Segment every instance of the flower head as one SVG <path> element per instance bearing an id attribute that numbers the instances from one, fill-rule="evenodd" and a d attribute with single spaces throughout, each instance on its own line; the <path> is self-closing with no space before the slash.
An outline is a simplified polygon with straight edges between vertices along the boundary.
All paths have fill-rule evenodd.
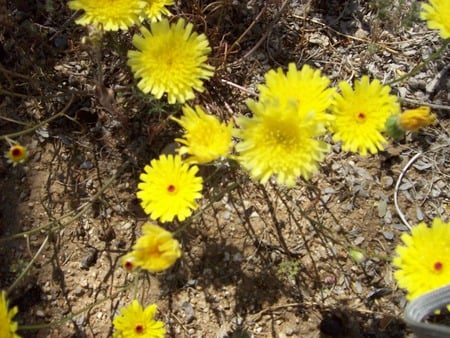
<path id="1" fill-rule="evenodd" d="M 194 32 L 192 23 L 186 25 L 184 20 L 180 19 L 174 24 L 170 24 L 166 18 L 160 21 L 151 23 L 151 32 L 144 27 L 140 28 L 143 36 L 136 34 L 133 38 L 133 45 L 140 51 L 128 51 L 128 64 L 139 80 L 138 86 L 145 94 L 150 92 L 159 100 L 165 92 L 168 96 L 168 101 L 171 105 L 177 102 L 181 103 L 194 98 L 194 89 L 203 92 L 203 79 L 209 79 L 213 74 L 213 67 L 206 64 L 207 56 L 211 50 L 209 43 L 205 35 Z"/>
<path id="2" fill-rule="evenodd" d="M 176 217 L 181 221 L 188 217 L 198 206 L 195 200 L 201 198 L 202 185 L 203 181 L 201 177 L 195 176 L 198 171 L 198 166 L 190 166 L 182 161 L 180 155 L 162 155 L 158 158 L 151 161 L 150 165 L 145 166 L 144 171 L 140 176 L 141 183 L 138 184 L 137 198 L 141 199 L 141 204 L 145 212 L 154 220 L 160 219 L 161 223 L 171 221 Z"/>
<path id="3" fill-rule="evenodd" d="M 385 124 L 389 116 L 399 112 L 400 107 L 395 96 L 389 94 L 390 88 L 381 84 L 378 80 L 369 81 L 368 76 L 363 76 L 361 80 L 354 82 L 354 91 L 347 82 L 343 81 L 339 83 L 341 94 L 336 96 L 332 108 L 332 110 L 336 118 L 332 126 L 334 140 L 343 142 L 342 150 L 357 152 L 364 156 L 369 152 L 373 154 L 383 149 L 382 143 L 387 141 L 381 133 L 385 128 Z"/>
<path id="4" fill-rule="evenodd" d="M 184 114 L 180 119 L 172 118 L 176 122 L 185 129 L 184 138 L 175 140 L 183 145 L 179 150 L 180 155 L 187 154 L 191 155 L 187 162 L 194 163 L 207 163 L 226 156 L 228 153 L 232 144 L 232 124 L 221 123 L 215 116 L 205 113 L 203 109 L 199 106 L 195 106 L 195 111 L 190 107 L 186 105 L 182 108 Z"/>
<path id="5" fill-rule="evenodd" d="M 400 287 L 407 289 L 407 299 L 412 300 L 428 292 L 448 284 L 450 284 L 450 223 L 445 223 L 437 217 L 430 228 L 423 222 L 412 228 L 411 235 L 407 234 L 401 236 L 404 246 L 398 246 L 396 250 L 397 256 L 393 261 L 394 265 L 398 268 L 394 275 Z"/>
<path id="6" fill-rule="evenodd" d="M 434 124 L 436 121 L 436 115 L 431 113 L 430 112 L 430 108 L 427 106 L 421 106 L 415 109 L 406 110 L 399 116 L 398 123 L 399 127 L 404 130 L 412 131 L 416 131 L 424 127 Z"/>
<path id="7" fill-rule="evenodd" d="M 169 16 L 171 15 L 170 11 L 166 8 L 166 6 L 170 6 L 174 4 L 174 0 L 144 0 L 147 2 L 147 6 L 145 7 L 144 12 L 148 18 L 152 21 L 156 21 L 161 20 L 162 16 L 162 15 Z"/>
<path id="8" fill-rule="evenodd" d="M 10 338 L 21 338 L 16 332 L 17 328 L 18 328 L 18 324 L 11 319 L 16 315 L 18 311 L 17 307 L 13 307 L 12 309 L 8 310 L 8 302 L 6 298 L 6 294 L 5 291 L 0 291 L 0 326 L 1 330 L 0 335 L 1 337 Z"/>
<path id="9" fill-rule="evenodd" d="M 429 3 L 422 3 L 422 10 L 420 14 L 421 18 L 427 21 L 428 28 L 433 29 L 438 29 L 441 37 L 444 39 L 450 38 L 450 1 L 446 0 L 430 0 Z"/>
<path id="10" fill-rule="evenodd" d="M 329 88 L 330 80 L 326 77 L 321 75 L 321 71 L 312 69 L 309 65 L 304 65 L 301 70 L 297 70 L 295 63 L 289 63 L 286 75 L 280 67 L 276 70 L 271 70 L 265 74 L 266 84 L 257 86 L 260 92 L 259 97 L 259 101 L 263 102 L 272 101 L 277 104 L 281 105 L 281 109 L 289 105 L 295 104 L 297 108 L 298 114 L 305 116 L 309 114 L 315 114 L 314 119 L 318 121 L 328 122 L 332 117 L 328 114 L 324 114 L 331 104 L 335 89 Z"/>
<path id="11" fill-rule="evenodd" d="M 9 150 L 5 155 L 5 157 L 9 160 L 7 161 L 11 163 L 14 165 L 21 163 L 25 161 L 27 157 L 27 149 L 21 145 L 20 144 L 16 144 L 12 146 L 11 146 Z"/>
<path id="12" fill-rule="evenodd" d="M 143 337 L 150 338 L 163 338 L 166 332 L 163 321 L 157 321 L 154 319 L 157 308 L 156 304 L 149 305 L 144 310 L 137 300 L 133 300 L 131 304 L 126 307 L 120 309 L 120 314 L 113 319 L 114 332 L 113 337 L 118 338 L 139 338 Z"/>
<path id="13" fill-rule="evenodd" d="M 125 30 L 134 25 L 140 23 L 143 11 L 147 4 L 145 0 L 98 0 L 94 1 L 90 0 L 73 0 L 68 2 L 68 6 L 73 10 L 82 10 L 85 12 L 75 22 L 81 25 L 86 25 L 93 24 L 97 26 L 102 26 L 104 30 L 111 31 L 116 31 L 120 29 Z"/>
<path id="14" fill-rule="evenodd" d="M 300 114 L 296 103 L 292 101 L 289 106 L 284 107 L 271 103 L 266 104 L 250 100 L 246 103 L 254 113 L 253 117 L 239 117 L 236 122 L 240 128 L 236 132 L 236 136 L 242 140 L 235 146 L 239 154 L 237 158 L 240 164 L 249 171 L 251 176 L 264 184 L 272 175 L 276 175 L 277 183 L 293 186 L 300 175 L 307 179 L 317 170 L 318 164 L 324 157 L 329 148 L 325 142 L 316 139 L 316 137 L 323 134 L 324 130 L 323 124 L 317 121 L 313 112 L 306 114 Z"/>
<path id="15" fill-rule="evenodd" d="M 281 69 L 269 71 L 265 76 L 266 84 L 259 86 L 260 93 L 259 101 L 248 100 L 247 104 L 254 114 L 252 118 L 244 117 L 238 118 L 237 123 L 240 128 L 234 135 L 242 140 L 235 146 L 239 154 L 237 158 L 241 165 L 249 171 L 252 177 L 264 184 L 272 175 L 276 175 L 277 183 L 293 186 L 299 176 L 309 178 L 318 167 L 318 163 L 322 160 L 329 148 L 327 144 L 317 138 L 325 133 L 327 125 L 333 117 L 325 112 L 332 101 L 334 90 L 328 88 L 329 80 L 308 66 L 304 66 L 301 70 L 297 70 L 296 64 L 290 63 L 286 75 Z"/>
<path id="16" fill-rule="evenodd" d="M 143 227 L 143 235 L 138 239 L 131 252 L 123 257 L 127 257 L 126 262 L 130 262 L 135 267 L 140 267 L 151 272 L 161 272 L 172 266 L 181 255 L 181 251 L 179 247 L 179 242 L 172 237 L 172 233 L 156 225 L 146 223 Z M 126 263 L 125 266 L 127 268 Z"/>

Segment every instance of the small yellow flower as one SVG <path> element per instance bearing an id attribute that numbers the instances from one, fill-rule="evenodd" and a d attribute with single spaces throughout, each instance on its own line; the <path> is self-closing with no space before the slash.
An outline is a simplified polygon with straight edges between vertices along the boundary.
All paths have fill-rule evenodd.
<path id="1" fill-rule="evenodd" d="M 152 93 L 158 100 L 167 92 L 169 104 L 173 104 L 177 102 L 182 103 L 195 97 L 194 89 L 200 92 L 204 91 L 203 80 L 208 79 L 213 75 L 213 67 L 206 64 L 207 56 L 211 50 L 206 35 L 193 32 L 193 26 L 190 22 L 186 25 L 184 19 L 180 19 L 174 24 L 170 24 L 166 18 L 160 21 L 151 23 L 151 32 L 144 27 L 140 28 L 142 36 L 136 33 L 133 38 L 133 44 L 139 51 L 128 51 L 128 63 L 137 79 L 140 79 L 137 85 L 144 93 Z"/>
<path id="2" fill-rule="evenodd" d="M 334 133 L 333 138 L 336 141 L 342 141 L 342 148 L 346 151 L 358 152 L 364 156 L 369 152 L 373 154 L 384 149 L 382 143 L 387 142 L 382 133 L 385 129 L 385 125 L 387 120 L 390 116 L 399 112 L 400 108 L 396 97 L 389 94 L 391 88 L 381 84 L 379 80 L 370 81 L 368 76 L 363 76 L 361 80 L 355 82 L 354 89 L 345 81 L 338 83 L 342 94 L 336 95 L 332 107 L 332 111 L 336 118 L 332 124 L 331 128 Z"/>
<path id="3" fill-rule="evenodd" d="M 18 311 L 17 307 L 13 307 L 12 309 L 8 310 L 8 302 L 6 298 L 6 292 L 1 290 L 0 295 L 0 337 L 9 338 L 20 338 L 20 336 L 16 333 L 18 326 L 17 322 L 13 321 L 12 318 L 16 315 Z"/>
<path id="4" fill-rule="evenodd" d="M 199 106 L 195 106 L 195 111 L 190 107 L 186 105 L 182 108 L 183 115 L 180 119 L 172 118 L 176 122 L 185 129 L 184 138 L 177 138 L 176 141 L 184 145 L 179 150 L 180 155 L 187 154 L 192 155 L 186 160 L 190 163 L 207 163 L 218 159 L 227 155 L 232 145 L 232 124 L 221 123 L 215 116 L 208 114 Z"/>
<path id="5" fill-rule="evenodd" d="M 145 7 L 144 11 L 147 17 L 152 21 L 156 21 L 161 20 L 162 16 L 163 15 L 167 16 L 171 16 L 171 15 L 170 11 L 165 7 L 168 6 L 174 5 L 174 0 L 144 0 L 147 2 L 147 6 Z"/>
<path id="6" fill-rule="evenodd" d="M 75 22 L 81 25 L 87 25 L 92 24 L 98 27 L 102 27 L 104 30 L 109 31 L 126 30 L 133 25 L 141 23 L 143 11 L 147 5 L 146 1 L 142 0 L 73 0 L 68 2 L 68 6 L 73 10 L 83 10 L 84 12 Z"/>
<path id="7" fill-rule="evenodd" d="M 398 120 L 398 124 L 400 128 L 406 131 L 416 131 L 424 127 L 434 124 L 436 121 L 436 115 L 430 113 L 430 107 L 426 106 L 421 106 L 415 109 L 406 110 L 399 116 Z"/>
<path id="8" fill-rule="evenodd" d="M 26 148 L 19 144 L 14 144 L 16 145 L 11 146 L 9 150 L 5 155 L 8 160 L 8 162 L 12 163 L 14 165 L 21 163 L 25 161 L 27 157 L 27 152 Z"/>
<path id="9" fill-rule="evenodd" d="M 123 268 L 129 272 L 131 272 L 137 267 L 136 260 L 136 259 L 133 252 L 131 252 L 122 257 L 121 262 Z"/>
<path id="10" fill-rule="evenodd" d="M 157 304 L 148 305 L 144 310 L 137 300 L 133 300 L 131 304 L 126 307 L 120 309 L 120 314 L 115 317 L 113 321 L 114 330 L 113 337 L 116 338 L 140 338 L 144 337 L 151 338 L 163 338 L 166 332 L 163 321 L 157 321 L 154 319 L 157 309 Z"/>
<path id="11" fill-rule="evenodd" d="M 450 0 L 430 0 L 429 3 L 422 3 L 422 10 L 420 14 L 421 18 L 427 21 L 427 26 L 431 29 L 435 29 L 439 30 L 440 36 L 444 39 L 450 38 Z"/>
<path id="12" fill-rule="evenodd" d="M 179 242 L 173 238 L 171 233 L 164 229 L 156 225 L 148 223 L 143 225 L 143 234 L 137 241 L 128 257 L 127 261 L 131 261 L 134 266 L 153 272 L 161 272 L 172 266 L 181 255 L 181 251 L 179 247 Z"/>
<path id="13" fill-rule="evenodd" d="M 137 198 L 141 199 L 141 204 L 145 212 L 154 220 L 160 219 L 161 222 L 171 222 L 176 216 L 181 222 L 191 215 L 193 210 L 199 208 L 195 200 L 202 197 L 201 191 L 203 186 L 203 181 L 201 177 L 195 176 L 199 169 L 196 165 L 191 166 L 183 162 L 180 155 L 162 155 L 157 159 L 153 159 L 149 165 L 145 166 L 144 171 L 140 176 L 141 183 L 138 184 Z"/>
<path id="14" fill-rule="evenodd" d="M 398 246 L 396 250 L 397 255 L 392 262 L 398 269 L 394 274 L 399 286 L 407 290 L 407 299 L 412 300 L 428 292 L 443 286 L 450 284 L 450 223 L 445 223 L 437 217 L 430 228 L 423 222 L 412 228 L 411 234 L 403 234 L 401 238 L 405 246 Z"/>

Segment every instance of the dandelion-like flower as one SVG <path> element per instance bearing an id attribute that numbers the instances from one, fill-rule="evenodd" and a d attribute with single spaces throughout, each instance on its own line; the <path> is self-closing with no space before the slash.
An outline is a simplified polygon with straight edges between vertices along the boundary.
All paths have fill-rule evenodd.
<path id="1" fill-rule="evenodd" d="M 0 327 L 1 331 L 0 333 L 0 337 L 11 338 L 20 338 L 20 336 L 16 333 L 18 326 L 17 322 L 13 321 L 13 317 L 17 314 L 18 310 L 16 306 L 11 309 L 8 308 L 8 302 L 6 298 L 6 294 L 5 291 L 0 291 Z"/>
<path id="2" fill-rule="evenodd" d="M 423 222 L 412 228 L 411 235 L 407 234 L 401 236 L 404 246 L 398 246 L 396 250 L 397 255 L 392 262 L 398 269 L 394 274 L 399 286 L 407 290 L 407 299 L 412 300 L 428 292 L 443 286 L 450 284 L 450 223 L 446 223 L 437 217 L 430 228 Z"/>
<path id="3" fill-rule="evenodd" d="M 133 248 L 132 252 L 124 257 L 127 257 L 126 262 L 130 262 L 135 267 L 140 267 L 151 272 L 161 272 L 172 266 L 181 255 L 181 251 L 177 240 L 173 238 L 172 233 L 156 225 L 148 223 L 143 225 L 143 234 L 137 241 Z"/>
<path id="4" fill-rule="evenodd" d="M 252 177 L 264 183 L 275 174 L 278 183 L 293 186 L 299 176 L 308 179 L 318 167 L 318 163 L 323 159 L 329 147 L 326 143 L 317 139 L 327 131 L 325 127 L 333 117 L 325 112 L 332 102 L 334 89 L 328 88 L 329 80 L 318 71 L 306 65 L 301 70 L 297 70 L 296 64 L 290 63 L 286 75 L 280 67 L 277 71 L 271 69 L 265 76 L 266 84 L 258 86 L 260 91 L 259 102 L 248 100 L 247 104 L 253 113 L 253 117 L 239 117 L 237 123 L 240 128 L 235 132 L 235 136 L 241 139 L 236 148 L 239 154 L 237 158 L 241 165 L 249 171 Z"/>
<path id="5" fill-rule="evenodd" d="M 75 22 L 81 25 L 87 25 L 92 24 L 102 28 L 108 31 L 126 30 L 130 27 L 141 22 L 143 11 L 147 4 L 145 0 L 98 0 L 94 1 L 90 0 L 73 0 L 68 2 L 68 6 L 73 10 L 83 10 L 84 12 Z"/>
<path id="6" fill-rule="evenodd" d="M 346 151 L 358 152 L 364 156 L 369 152 L 373 154 L 384 149 L 382 143 L 387 142 L 382 133 L 385 129 L 385 124 L 389 116 L 398 113 L 400 108 L 396 97 L 389 94 L 390 90 L 388 86 L 382 85 L 379 80 L 370 81 L 368 76 L 363 76 L 361 80 L 354 82 L 354 91 L 347 82 L 343 81 L 339 83 L 341 94 L 336 96 L 332 108 L 333 113 L 336 117 L 332 125 L 332 129 L 334 133 L 333 138 L 336 141 L 342 141 L 342 148 Z"/>
<path id="7" fill-rule="evenodd" d="M 208 79 L 213 75 L 213 67 L 206 64 L 207 56 L 211 50 L 206 35 L 193 32 L 193 26 L 190 22 L 186 25 L 184 19 L 180 19 L 174 24 L 170 24 L 166 18 L 160 21 L 151 23 L 151 32 L 144 27 L 140 28 L 142 35 L 136 34 L 133 38 L 133 45 L 140 51 L 128 51 L 128 64 L 131 68 L 136 78 L 140 79 L 137 85 L 144 93 L 151 93 L 159 100 L 165 92 L 168 96 L 168 103 L 173 104 L 177 102 L 181 103 L 194 98 L 194 89 L 200 92 L 204 91 L 203 80 Z"/>
<path id="8" fill-rule="evenodd" d="M 154 220 L 160 219 L 161 223 L 171 221 L 176 217 L 182 221 L 191 215 L 192 211 L 198 208 L 196 200 L 202 197 L 201 191 L 203 181 L 201 177 L 195 176 L 198 171 L 198 166 L 191 166 L 183 162 L 180 155 L 162 155 L 158 158 L 151 161 L 150 165 L 145 166 L 144 171 L 140 176 L 141 183 L 138 184 L 137 198 L 141 199 L 141 204 L 145 212 Z"/>
<path id="9" fill-rule="evenodd" d="M 183 116 L 179 119 L 171 118 L 186 130 L 183 137 L 175 140 L 183 145 L 179 150 L 180 155 L 187 154 L 191 155 L 188 159 L 188 163 L 207 163 L 226 156 L 230 150 L 232 143 L 232 124 L 221 123 L 215 116 L 206 113 L 200 106 L 196 106 L 195 110 L 186 105 L 182 108 Z"/>
<path id="10" fill-rule="evenodd" d="M 433 29 L 439 30 L 440 36 L 444 39 L 450 38 L 450 0 L 430 0 L 429 3 L 422 3 L 421 11 L 420 15 L 422 19 L 426 20 L 428 28 Z"/>
<path id="11" fill-rule="evenodd" d="M 335 90 L 334 88 L 329 88 L 330 80 L 326 77 L 321 75 L 321 70 L 315 70 L 308 65 L 304 65 L 301 70 L 297 70 L 295 63 L 290 63 L 286 75 L 280 67 L 276 70 L 271 70 L 265 74 L 266 84 L 257 86 L 260 92 L 259 97 L 259 101 L 264 102 L 273 101 L 277 104 L 281 105 L 282 108 L 295 102 L 299 114 L 304 116 L 308 115 L 312 115 L 316 121 L 328 122 L 331 118 L 329 114 L 323 114 L 330 107 Z"/>
<path id="12" fill-rule="evenodd" d="M 326 143 L 315 138 L 324 133 L 324 125 L 316 120 L 314 113 L 304 114 L 299 114 L 297 105 L 293 100 L 289 105 L 284 107 L 274 104 L 257 102 L 250 100 L 246 103 L 254 113 L 254 117 L 239 117 L 236 122 L 240 128 L 236 132 L 236 136 L 242 140 L 236 144 L 236 149 L 239 154 L 237 158 L 240 164 L 249 171 L 250 175 L 264 184 L 272 175 L 276 175 L 277 182 L 289 186 L 295 185 L 297 177 L 302 176 L 307 179 L 317 170 L 318 164 L 324 157 L 329 148 Z"/>
<path id="13" fill-rule="evenodd" d="M 430 112 L 430 107 L 426 106 L 421 106 L 415 109 L 406 110 L 399 116 L 398 123 L 399 127 L 404 130 L 413 131 L 417 131 L 422 128 L 432 125 L 436 122 L 436 115 Z"/>
<path id="14" fill-rule="evenodd" d="M 161 20 L 161 19 L 163 15 L 167 16 L 171 15 L 170 11 L 166 8 L 166 6 L 170 6 L 174 4 L 174 0 L 144 0 L 147 2 L 147 6 L 145 7 L 144 12 L 148 18 L 152 21 L 156 21 Z"/>
<path id="15" fill-rule="evenodd" d="M 120 314 L 113 319 L 114 332 L 112 337 L 119 338 L 140 338 L 144 337 L 149 338 L 163 338 L 166 332 L 163 321 L 158 321 L 154 319 L 157 309 L 157 304 L 148 305 L 144 310 L 137 300 L 133 300 L 133 302 L 129 305 L 120 309 Z"/>
<path id="16" fill-rule="evenodd" d="M 27 149 L 21 145 L 19 144 L 15 144 L 14 146 L 13 144 L 5 155 L 6 159 L 7 158 L 8 162 L 12 163 L 14 166 L 19 163 L 21 163 L 25 161 L 27 157 Z"/>

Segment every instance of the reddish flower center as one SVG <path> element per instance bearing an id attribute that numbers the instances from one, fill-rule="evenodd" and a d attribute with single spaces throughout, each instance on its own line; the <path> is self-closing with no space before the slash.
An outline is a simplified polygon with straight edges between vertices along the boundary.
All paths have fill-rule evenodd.
<path id="1" fill-rule="evenodd" d="M 134 267 L 132 262 L 130 261 L 126 261 L 125 265 L 125 269 L 129 271 L 133 270 L 133 266 Z"/>
<path id="2" fill-rule="evenodd" d="M 142 334 L 144 332 L 144 328 L 143 325 L 139 324 L 138 323 L 135 327 L 135 332 L 138 334 Z"/>
<path id="3" fill-rule="evenodd" d="M 361 122 L 365 121 L 366 117 L 366 116 L 363 112 L 359 112 L 357 115 L 357 119 Z"/>
<path id="4" fill-rule="evenodd" d="M 168 192 L 173 193 L 171 192 L 175 192 L 176 189 L 174 185 L 169 185 L 167 188 Z"/>
<path id="5" fill-rule="evenodd" d="M 434 267 L 433 265 L 435 271 L 437 272 L 441 272 L 443 268 L 443 263 L 439 261 L 438 261 L 434 263 Z"/>
<path id="6" fill-rule="evenodd" d="M 22 156 L 22 152 L 20 148 L 16 148 L 12 149 L 12 156 L 16 158 L 20 157 Z"/>

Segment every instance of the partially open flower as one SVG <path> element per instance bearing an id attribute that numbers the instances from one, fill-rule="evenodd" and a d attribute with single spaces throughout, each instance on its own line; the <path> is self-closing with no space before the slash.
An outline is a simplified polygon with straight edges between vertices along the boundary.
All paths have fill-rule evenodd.
<path id="1" fill-rule="evenodd" d="M 436 115 L 430 112 L 430 107 L 426 106 L 421 106 L 415 109 L 406 110 L 399 116 L 398 123 L 399 127 L 406 131 L 416 131 L 421 128 L 426 127 L 435 123 L 436 121 Z"/>

